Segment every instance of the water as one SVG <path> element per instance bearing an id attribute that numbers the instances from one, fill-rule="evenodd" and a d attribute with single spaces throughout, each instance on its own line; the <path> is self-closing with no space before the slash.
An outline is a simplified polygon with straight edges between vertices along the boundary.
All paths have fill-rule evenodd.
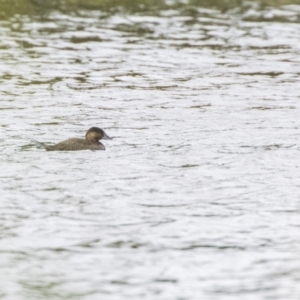
<path id="1" fill-rule="evenodd" d="M 222 12 L 216 8 L 169 9 L 150 14 L 121 14 L 106 15 L 97 11 L 77 11 L 78 14 L 54 11 L 44 15 L 16 15 L 0 23 L 1 165 L 1 179 L 0 298 L 5 300 L 30 299 L 189 299 L 250 299 L 300 299 L 299 186 L 299 103 L 300 29 L 299 18 L 300 6 L 288 5 L 279 7 L 260 9 L 256 6 Z M 82 137 L 90 126 L 102 127 L 114 140 L 104 141 L 107 151 L 45 152 L 27 138 L 32 137 L 42 142 L 58 142 L 69 137 Z"/>

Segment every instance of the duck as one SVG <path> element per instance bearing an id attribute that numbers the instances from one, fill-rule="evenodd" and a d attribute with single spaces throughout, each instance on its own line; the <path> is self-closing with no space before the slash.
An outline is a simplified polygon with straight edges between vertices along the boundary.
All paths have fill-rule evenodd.
<path id="1" fill-rule="evenodd" d="M 70 138 L 54 145 L 46 145 L 35 140 L 34 140 L 37 144 L 41 145 L 48 151 L 67 151 L 90 150 L 105 150 L 105 146 L 98 140 L 111 140 L 112 138 L 107 135 L 103 129 L 96 127 L 92 127 L 86 132 L 85 137 L 85 139 L 79 138 Z"/>

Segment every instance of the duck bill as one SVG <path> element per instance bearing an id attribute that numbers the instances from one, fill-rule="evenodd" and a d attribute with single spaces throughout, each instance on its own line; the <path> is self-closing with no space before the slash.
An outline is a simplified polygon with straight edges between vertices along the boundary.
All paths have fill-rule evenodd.
<path id="1" fill-rule="evenodd" d="M 110 140 L 113 138 L 109 137 L 105 132 L 104 135 L 102 138 L 104 140 Z"/>

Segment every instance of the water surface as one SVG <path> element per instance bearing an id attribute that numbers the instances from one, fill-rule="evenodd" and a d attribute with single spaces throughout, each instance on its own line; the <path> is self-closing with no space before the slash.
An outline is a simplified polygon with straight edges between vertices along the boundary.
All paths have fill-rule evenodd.
<path id="1" fill-rule="evenodd" d="M 297 300 L 300 296 L 299 278 L 300 222 L 299 126 L 300 6 L 294 5 L 261 8 L 249 4 L 225 11 L 217 8 L 186 7 L 160 10 L 155 13 L 119 13 L 109 14 L 95 10 L 79 10 L 72 12 L 53 10 L 43 14 L 15 15 L 0 22 L 1 165 L 0 182 L 1 191 L 0 250 L 1 299 L 179 299 L 250 299 L 282 299 Z M 114 140 L 104 141 L 107 151 L 47 152 L 37 147 L 28 137 L 32 137 L 42 142 L 56 143 L 69 137 L 82 137 L 90 126 L 102 127 Z"/>

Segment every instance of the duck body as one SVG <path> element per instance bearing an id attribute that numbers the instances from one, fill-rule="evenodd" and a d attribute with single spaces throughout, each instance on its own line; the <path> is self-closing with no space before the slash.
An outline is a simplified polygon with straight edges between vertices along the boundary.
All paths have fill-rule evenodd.
<path id="1" fill-rule="evenodd" d="M 100 142 L 95 143 L 91 143 L 85 139 L 75 138 L 71 138 L 51 146 L 45 146 L 46 151 L 69 151 L 88 150 L 105 150 L 105 146 Z"/>

